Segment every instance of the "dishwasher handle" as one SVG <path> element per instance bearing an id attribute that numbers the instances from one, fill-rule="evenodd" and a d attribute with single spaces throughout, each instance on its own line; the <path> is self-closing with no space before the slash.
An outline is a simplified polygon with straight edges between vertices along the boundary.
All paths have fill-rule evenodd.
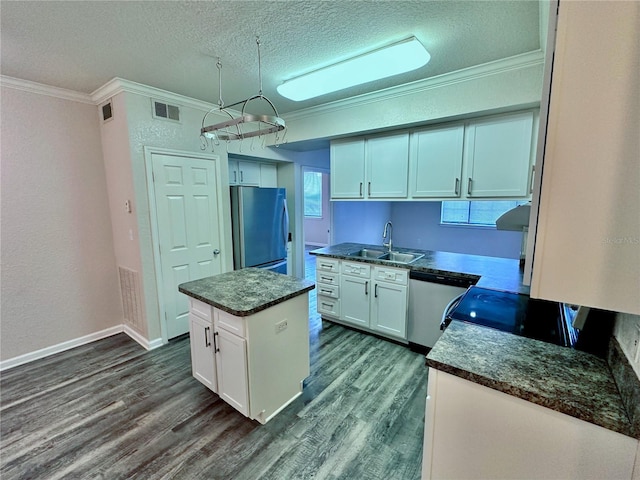
<path id="1" fill-rule="evenodd" d="M 451 321 L 449 317 L 449 313 L 457 306 L 462 298 L 466 292 L 464 292 L 453 298 L 453 299 L 448 303 L 443 312 L 441 321 L 440 326 L 440 330 L 444 331 Z"/>

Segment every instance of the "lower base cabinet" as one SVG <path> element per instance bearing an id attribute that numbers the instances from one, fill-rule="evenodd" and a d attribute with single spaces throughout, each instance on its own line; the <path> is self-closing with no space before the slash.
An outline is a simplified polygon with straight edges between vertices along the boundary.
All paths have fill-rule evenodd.
<path id="1" fill-rule="evenodd" d="M 632 479 L 635 457 L 638 450 L 638 440 L 521 399 L 434 369 L 429 367 L 423 456 L 422 479 L 462 478 L 467 479 Z"/>
<path id="2" fill-rule="evenodd" d="M 263 424 L 272 418 L 302 393 L 303 380 L 310 375 L 308 306 L 308 294 L 305 293 L 249 316 L 237 317 L 192 298 L 190 314 L 190 331 L 192 370 L 193 376 L 244 415 Z"/>

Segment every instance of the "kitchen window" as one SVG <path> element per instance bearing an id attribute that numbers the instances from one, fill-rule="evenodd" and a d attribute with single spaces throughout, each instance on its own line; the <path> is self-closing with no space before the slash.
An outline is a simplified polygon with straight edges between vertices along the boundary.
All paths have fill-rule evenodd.
<path id="1" fill-rule="evenodd" d="M 491 227 L 495 227 L 497 219 L 505 212 L 517 206 L 526 204 L 528 201 L 443 201 L 441 208 L 441 224 L 446 225 L 461 225 Z"/>
<path id="2" fill-rule="evenodd" d="M 304 171 L 304 186 L 303 190 L 304 194 L 304 216 L 314 218 L 323 218 L 322 205 L 322 172 L 310 171 Z"/>

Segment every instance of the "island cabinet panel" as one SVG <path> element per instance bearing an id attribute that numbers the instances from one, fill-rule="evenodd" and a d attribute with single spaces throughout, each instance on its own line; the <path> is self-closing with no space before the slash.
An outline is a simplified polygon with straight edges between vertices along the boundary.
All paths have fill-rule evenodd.
<path id="1" fill-rule="evenodd" d="M 454 478 L 477 479 L 511 479 L 516 478 L 539 479 L 631 479 L 638 440 L 518 398 L 429 367 L 425 422 L 422 479 Z"/>
<path id="2" fill-rule="evenodd" d="M 414 199 L 429 198 L 460 198 L 461 190 L 464 135 L 464 125 L 460 124 L 447 127 L 432 128 L 413 132 L 410 138 L 410 149 L 409 164 L 410 168 L 409 183 L 409 196 Z"/>
<path id="3" fill-rule="evenodd" d="M 532 154 L 533 111 L 499 116 L 469 122 L 465 130 L 465 178 L 463 184 L 467 198 L 527 197 L 530 193 L 529 177 Z"/>
<path id="4" fill-rule="evenodd" d="M 210 389 L 217 394 L 217 385 L 215 355 L 213 343 L 213 322 L 208 319 L 202 318 L 194 312 L 199 311 L 205 304 L 192 300 L 192 309 L 189 315 L 191 352 L 192 372 L 193 376 Z M 199 304 L 194 309 L 194 301 Z M 209 311 L 212 309 L 207 306 Z"/>
<path id="5" fill-rule="evenodd" d="M 220 397 L 247 417 L 249 414 L 249 392 L 247 375 L 246 340 L 221 328 L 217 328 L 215 333 L 217 350 L 216 361 L 218 384 L 218 393 Z"/>

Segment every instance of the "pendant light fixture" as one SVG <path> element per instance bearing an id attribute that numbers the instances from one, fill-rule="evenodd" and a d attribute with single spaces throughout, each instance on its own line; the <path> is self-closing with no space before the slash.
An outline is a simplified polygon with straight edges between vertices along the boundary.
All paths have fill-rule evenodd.
<path id="1" fill-rule="evenodd" d="M 256 41 L 258 53 L 258 67 L 259 87 L 258 94 L 225 107 L 222 97 L 222 64 L 219 57 L 216 64 L 218 69 L 219 85 L 219 98 L 218 105 L 207 112 L 203 118 L 200 136 L 202 142 L 201 149 L 205 150 L 211 141 L 211 146 L 218 145 L 222 141 L 242 140 L 246 138 L 257 137 L 273 133 L 277 133 L 286 129 L 285 121 L 279 117 L 277 110 L 273 103 L 266 97 L 262 93 L 261 59 L 260 54 L 260 39 L 256 36 Z M 247 112 L 247 107 L 251 101 L 262 100 L 268 104 L 273 112 L 273 115 L 267 114 L 252 114 Z M 214 124 L 205 126 L 206 118 L 214 111 L 224 114 L 228 119 Z M 242 106 L 239 117 L 227 109 L 241 104 Z M 275 141 L 276 145 L 283 139 L 276 135 Z"/>

